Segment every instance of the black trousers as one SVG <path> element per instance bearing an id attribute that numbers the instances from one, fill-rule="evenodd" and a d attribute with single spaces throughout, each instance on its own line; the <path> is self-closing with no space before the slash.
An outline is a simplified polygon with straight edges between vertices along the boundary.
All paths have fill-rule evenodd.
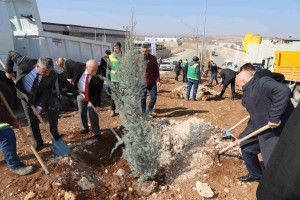
<path id="1" fill-rule="evenodd" d="M 180 73 L 179 70 L 176 70 L 175 73 L 175 80 L 178 81 L 178 77 Z"/>
<path id="2" fill-rule="evenodd" d="M 226 89 L 229 84 L 231 84 L 231 88 L 232 96 L 231 95 L 232 99 L 235 95 L 235 79 L 233 79 L 229 81 L 228 82 L 223 84 L 223 87 L 220 94 L 220 97 L 222 97 L 225 92 Z"/>
<path id="3" fill-rule="evenodd" d="M 43 142 L 42 137 L 40 132 L 39 123 L 37 116 L 35 116 L 33 111 L 31 107 L 27 103 L 24 99 L 21 99 L 21 101 L 30 129 L 32 135 L 33 135 L 36 145 L 43 145 Z M 56 105 L 54 99 L 54 94 L 49 100 L 45 106 L 45 109 L 48 113 L 49 122 L 50 126 L 50 131 L 53 137 L 57 137 L 59 136 L 58 129 L 58 121 L 59 109 L 57 103 Z"/>

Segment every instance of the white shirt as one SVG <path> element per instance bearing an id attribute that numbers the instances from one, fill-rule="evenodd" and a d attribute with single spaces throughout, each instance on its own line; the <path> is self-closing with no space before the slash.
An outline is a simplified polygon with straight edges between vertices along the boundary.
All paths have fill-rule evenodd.
<path id="1" fill-rule="evenodd" d="M 85 71 L 80 78 L 77 84 L 77 86 L 79 90 L 79 91 L 84 92 L 85 92 L 85 83 L 86 77 L 88 74 L 89 78 L 89 83 L 92 77 L 90 74 L 89 76 L 86 69 Z"/>

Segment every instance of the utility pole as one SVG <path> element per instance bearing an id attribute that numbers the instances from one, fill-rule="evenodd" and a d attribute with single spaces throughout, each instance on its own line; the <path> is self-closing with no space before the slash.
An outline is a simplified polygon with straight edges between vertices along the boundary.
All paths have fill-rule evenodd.
<path id="1" fill-rule="evenodd" d="M 205 35 L 206 25 L 206 21 L 207 5 L 207 0 L 205 0 L 205 11 L 204 24 L 203 33 L 202 44 L 201 63 L 204 67 L 205 59 Z"/>

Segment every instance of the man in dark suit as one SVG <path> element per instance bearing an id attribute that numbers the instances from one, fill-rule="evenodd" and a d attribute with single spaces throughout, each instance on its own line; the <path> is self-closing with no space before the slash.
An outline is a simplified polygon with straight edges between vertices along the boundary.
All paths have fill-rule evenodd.
<path id="1" fill-rule="evenodd" d="M 79 110 L 79 114 L 81 122 L 82 127 L 81 134 L 85 134 L 89 132 L 88 124 L 87 119 L 87 111 L 89 112 L 89 116 L 92 127 L 93 133 L 94 131 L 95 137 L 99 140 L 101 140 L 100 128 L 99 123 L 99 118 L 97 112 L 91 107 L 87 105 L 89 101 L 96 107 L 100 107 L 101 79 L 97 76 L 98 68 L 98 63 L 92 59 L 87 61 L 85 65 L 82 63 L 69 60 L 66 61 L 66 68 L 67 80 L 73 83 L 76 91 L 77 89 L 79 93 L 77 97 L 77 101 Z"/>
<path id="2" fill-rule="evenodd" d="M 219 96 L 217 97 L 222 98 L 228 85 L 231 84 L 231 91 L 232 93 L 231 98 L 234 98 L 235 94 L 235 82 L 236 72 L 230 69 L 224 69 L 218 68 L 218 72 L 220 75 L 222 79 L 222 81 L 223 87 Z"/>
<path id="3" fill-rule="evenodd" d="M 259 181 L 262 175 L 262 170 L 258 159 L 257 154 L 261 152 L 265 167 L 267 166 L 270 156 L 277 143 L 282 130 L 285 124 L 293 110 L 293 106 L 290 100 L 290 89 L 285 85 L 277 82 L 273 79 L 265 76 L 260 78 L 254 77 L 253 74 L 246 70 L 242 70 L 236 78 L 236 85 L 243 88 L 243 96 L 242 103 L 249 113 L 250 119 L 246 128 L 239 136 L 239 139 L 244 137 L 256 130 L 268 124 L 271 127 L 257 136 L 248 139 L 240 144 L 244 161 L 249 173 L 248 175 L 240 177 L 240 181 L 244 182 Z M 239 144 L 239 140 L 236 140 L 236 144 Z"/>
<path id="4" fill-rule="evenodd" d="M 55 83 L 57 75 L 53 70 L 53 62 L 51 58 L 45 57 L 40 57 L 38 60 L 23 56 L 11 50 L 8 55 L 6 64 L 7 68 L 6 76 L 11 79 L 14 75 L 13 70 L 14 64 L 18 66 L 17 70 L 16 85 L 18 96 L 21 100 L 22 105 L 29 125 L 32 133 L 35 140 L 35 147 L 37 151 L 41 150 L 44 146 L 39 127 L 39 122 L 37 117 L 41 112 L 43 108 L 46 108 L 48 112 L 50 127 L 50 131 L 54 138 L 57 139 L 61 138 L 57 130 L 58 120 L 58 109 L 53 100 L 52 99 L 52 89 Z M 25 99 L 21 93 L 22 93 L 28 97 L 28 103 Z M 31 109 L 31 104 L 36 108 L 36 112 Z"/>

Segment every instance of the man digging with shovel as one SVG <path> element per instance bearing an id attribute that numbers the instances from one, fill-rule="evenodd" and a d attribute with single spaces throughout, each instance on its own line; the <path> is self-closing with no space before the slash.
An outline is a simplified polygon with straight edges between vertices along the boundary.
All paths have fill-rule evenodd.
<path id="1" fill-rule="evenodd" d="M 40 131 L 38 118 L 41 113 L 43 108 L 46 108 L 48 112 L 50 127 L 50 131 L 53 139 L 57 141 L 61 139 L 62 135 L 59 135 L 57 130 L 58 122 L 58 109 L 55 102 L 52 98 L 52 89 L 55 83 L 57 76 L 53 69 L 53 62 L 51 58 L 45 57 L 40 57 L 38 60 L 23 56 L 13 51 L 9 51 L 6 63 L 6 74 L 7 78 L 14 79 L 14 74 L 13 69 L 14 65 L 17 65 L 17 70 L 16 85 L 18 96 L 21 100 L 22 105 L 30 128 L 35 141 L 35 147 L 36 151 L 40 151 L 44 146 L 43 140 Z"/>
<path id="2" fill-rule="evenodd" d="M 240 176 L 239 181 L 246 182 L 259 181 L 262 175 L 262 169 L 257 155 L 261 152 L 264 164 L 266 166 L 273 150 L 276 145 L 282 130 L 288 118 L 294 109 L 290 99 L 290 89 L 285 85 L 277 82 L 273 79 L 268 77 L 257 78 L 249 71 L 244 70 L 238 74 L 235 80 L 236 85 L 242 88 L 243 94 L 242 103 L 249 113 L 250 117 L 247 127 L 239 136 L 235 143 L 236 145 L 240 145 L 244 161 L 249 174 L 245 176 Z M 264 131 L 257 136 L 248 139 L 240 143 L 239 140 L 254 131 L 260 128 L 268 124 L 270 128 Z"/>

